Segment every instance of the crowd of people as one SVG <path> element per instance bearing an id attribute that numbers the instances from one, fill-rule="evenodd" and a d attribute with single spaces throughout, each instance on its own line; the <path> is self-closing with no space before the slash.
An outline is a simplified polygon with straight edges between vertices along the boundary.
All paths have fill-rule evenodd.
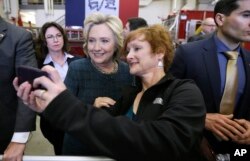
<path id="1" fill-rule="evenodd" d="M 104 156 L 119 160 L 163 160 L 180 161 L 184 159 L 188 161 L 229 161 L 233 159 L 243 159 L 233 155 L 236 149 L 250 149 L 250 85 L 250 52 L 243 48 L 241 43 L 250 41 L 250 21 L 249 16 L 250 0 L 220 0 L 214 5 L 214 18 L 203 19 L 201 34 L 193 37 L 194 42 L 188 42 L 175 48 L 170 33 L 161 24 L 149 25 L 142 17 L 129 18 L 124 28 L 120 19 L 116 16 L 97 13 L 90 14 L 84 21 L 84 42 L 83 47 L 86 58 L 71 55 L 68 51 L 68 40 L 63 28 L 55 22 L 47 22 L 42 26 L 38 40 L 37 53 L 35 52 L 31 34 L 24 30 L 8 23 L 0 17 L 0 67 L 6 70 L 0 70 L 1 75 L 0 82 L 0 152 L 3 156 L 3 161 L 22 160 L 25 148 L 30 132 L 35 131 L 35 118 L 37 113 L 41 118 L 40 126 L 44 136 L 52 143 L 56 155 L 93 156 Z M 237 74 L 234 99 L 224 104 L 225 94 L 228 89 L 228 67 L 229 61 L 225 53 L 229 51 L 237 53 L 234 66 Z M 19 85 L 15 70 L 21 65 L 37 67 L 48 73 L 49 77 L 44 76 L 36 78 L 33 82 L 25 82 Z M 224 114 L 222 108 L 233 108 L 232 112 Z M 243 158 L 250 157 L 247 153 Z"/>

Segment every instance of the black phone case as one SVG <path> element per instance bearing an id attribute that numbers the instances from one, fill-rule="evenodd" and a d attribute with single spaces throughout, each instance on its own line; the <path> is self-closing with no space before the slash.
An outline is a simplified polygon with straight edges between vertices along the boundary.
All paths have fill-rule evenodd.
<path id="1" fill-rule="evenodd" d="M 48 73 L 39 69 L 33 67 L 27 66 L 19 66 L 17 69 L 18 84 L 20 85 L 21 84 L 25 82 L 26 81 L 27 81 L 31 84 L 32 84 L 34 79 L 39 77 L 44 76 L 48 77 Z M 41 87 L 40 87 L 38 88 L 43 88 Z"/>

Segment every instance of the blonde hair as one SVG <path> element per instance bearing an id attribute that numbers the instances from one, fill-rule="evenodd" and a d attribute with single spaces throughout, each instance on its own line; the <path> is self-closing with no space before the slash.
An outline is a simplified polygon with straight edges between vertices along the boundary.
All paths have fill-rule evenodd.
<path id="1" fill-rule="evenodd" d="M 123 46 L 123 36 L 122 34 L 123 30 L 123 26 L 122 22 L 117 16 L 111 15 L 106 15 L 102 13 L 98 12 L 96 12 L 91 14 L 85 19 L 84 24 L 84 41 L 83 48 L 86 55 L 88 55 L 88 48 L 87 50 L 88 42 L 89 32 L 93 26 L 101 24 L 105 24 L 110 28 L 113 33 L 115 40 L 115 45 L 116 49 L 114 55 L 113 54 L 113 59 L 118 59 L 120 56 L 120 52 Z"/>

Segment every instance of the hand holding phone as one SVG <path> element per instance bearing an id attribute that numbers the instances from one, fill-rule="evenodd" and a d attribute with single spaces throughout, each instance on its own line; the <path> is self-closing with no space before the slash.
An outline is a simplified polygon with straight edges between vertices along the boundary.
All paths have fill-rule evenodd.
<path id="1" fill-rule="evenodd" d="M 20 66 L 17 69 L 18 85 L 22 84 L 23 83 L 26 81 L 27 81 L 31 84 L 33 84 L 34 79 L 39 77 L 44 76 L 49 77 L 47 72 L 41 70 L 33 67 L 27 66 L 22 66 L 24 65 Z M 41 86 L 37 87 L 37 88 L 41 89 L 45 89 Z"/>

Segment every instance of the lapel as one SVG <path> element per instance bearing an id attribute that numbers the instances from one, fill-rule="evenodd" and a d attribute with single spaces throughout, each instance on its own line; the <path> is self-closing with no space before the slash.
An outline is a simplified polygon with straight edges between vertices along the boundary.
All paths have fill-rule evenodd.
<path id="1" fill-rule="evenodd" d="M 68 64 L 69 64 L 73 61 L 77 59 L 75 56 L 71 58 L 67 58 L 67 60 Z"/>
<path id="2" fill-rule="evenodd" d="M 67 58 L 67 63 L 69 64 L 74 60 L 78 59 L 78 58 L 74 56 L 75 57 L 69 58 Z M 54 66 L 53 62 L 51 62 L 47 64 L 43 64 L 46 65 L 51 65 L 53 68 Z"/>
<path id="3" fill-rule="evenodd" d="M 241 97 L 241 102 L 238 108 L 237 109 L 236 114 L 235 112 L 236 117 L 241 118 L 248 118 L 246 119 L 250 120 L 250 110 L 249 106 L 250 102 L 249 100 L 250 94 L 250 62 L 250 52 L 242 48 L 242 58 L 245 70 L 246 80 L 245 88 L 244 91 L 242 99 Z"/>
<path id="4" fill-rule="evenodd" d="M 202 53 L 204 55 L 202 55 L 204 60 L 205 66 L 207 73 L 210 85 L 211 88 L 212 86 L 212 91 L 216 106 L 216 110 L 219 110 L 220 98 L 221 97 L 220 94 L 221 84 L 220 71 L 217 54 L 216 49 L 216 47 L 213 36 L 212 36 L 205 41 L 204 40 L 204 45 Z"/>
<path id="5" fill-rule="evenodd" d="M 248 82 L 250 82 L 250 52 L 245 50 L 246 49 L 242 49 L 242 56 L 245 69 L 246 75 L 246 86 L 245 90 L 246 88 L 249 92 L 250 90 L 250 86 Z"/>
<path id="6" fill-rule="evenodd" d="M 45 67 L 45 65 L 49 65 L 53 67 L 54 67 L 54 66 L 53 62 L 51 62 L 47 64 L 44 64 Z"/>
<path id="7" fill-rule="evenodd" d="M 6 38 L 7 29 L 7 25 L 5 21 L 4 22 L 3 18 L 0 17 L 0 44 L 1 42 L 2 41 L 5 36 Z"/>
<path id="8" fill-rule="evenodd" d="M 2 32 L 6 30 L 7 30 L 7 28 L 5 20 L 1 17 L 0 18 L 0 32 Z"/>

